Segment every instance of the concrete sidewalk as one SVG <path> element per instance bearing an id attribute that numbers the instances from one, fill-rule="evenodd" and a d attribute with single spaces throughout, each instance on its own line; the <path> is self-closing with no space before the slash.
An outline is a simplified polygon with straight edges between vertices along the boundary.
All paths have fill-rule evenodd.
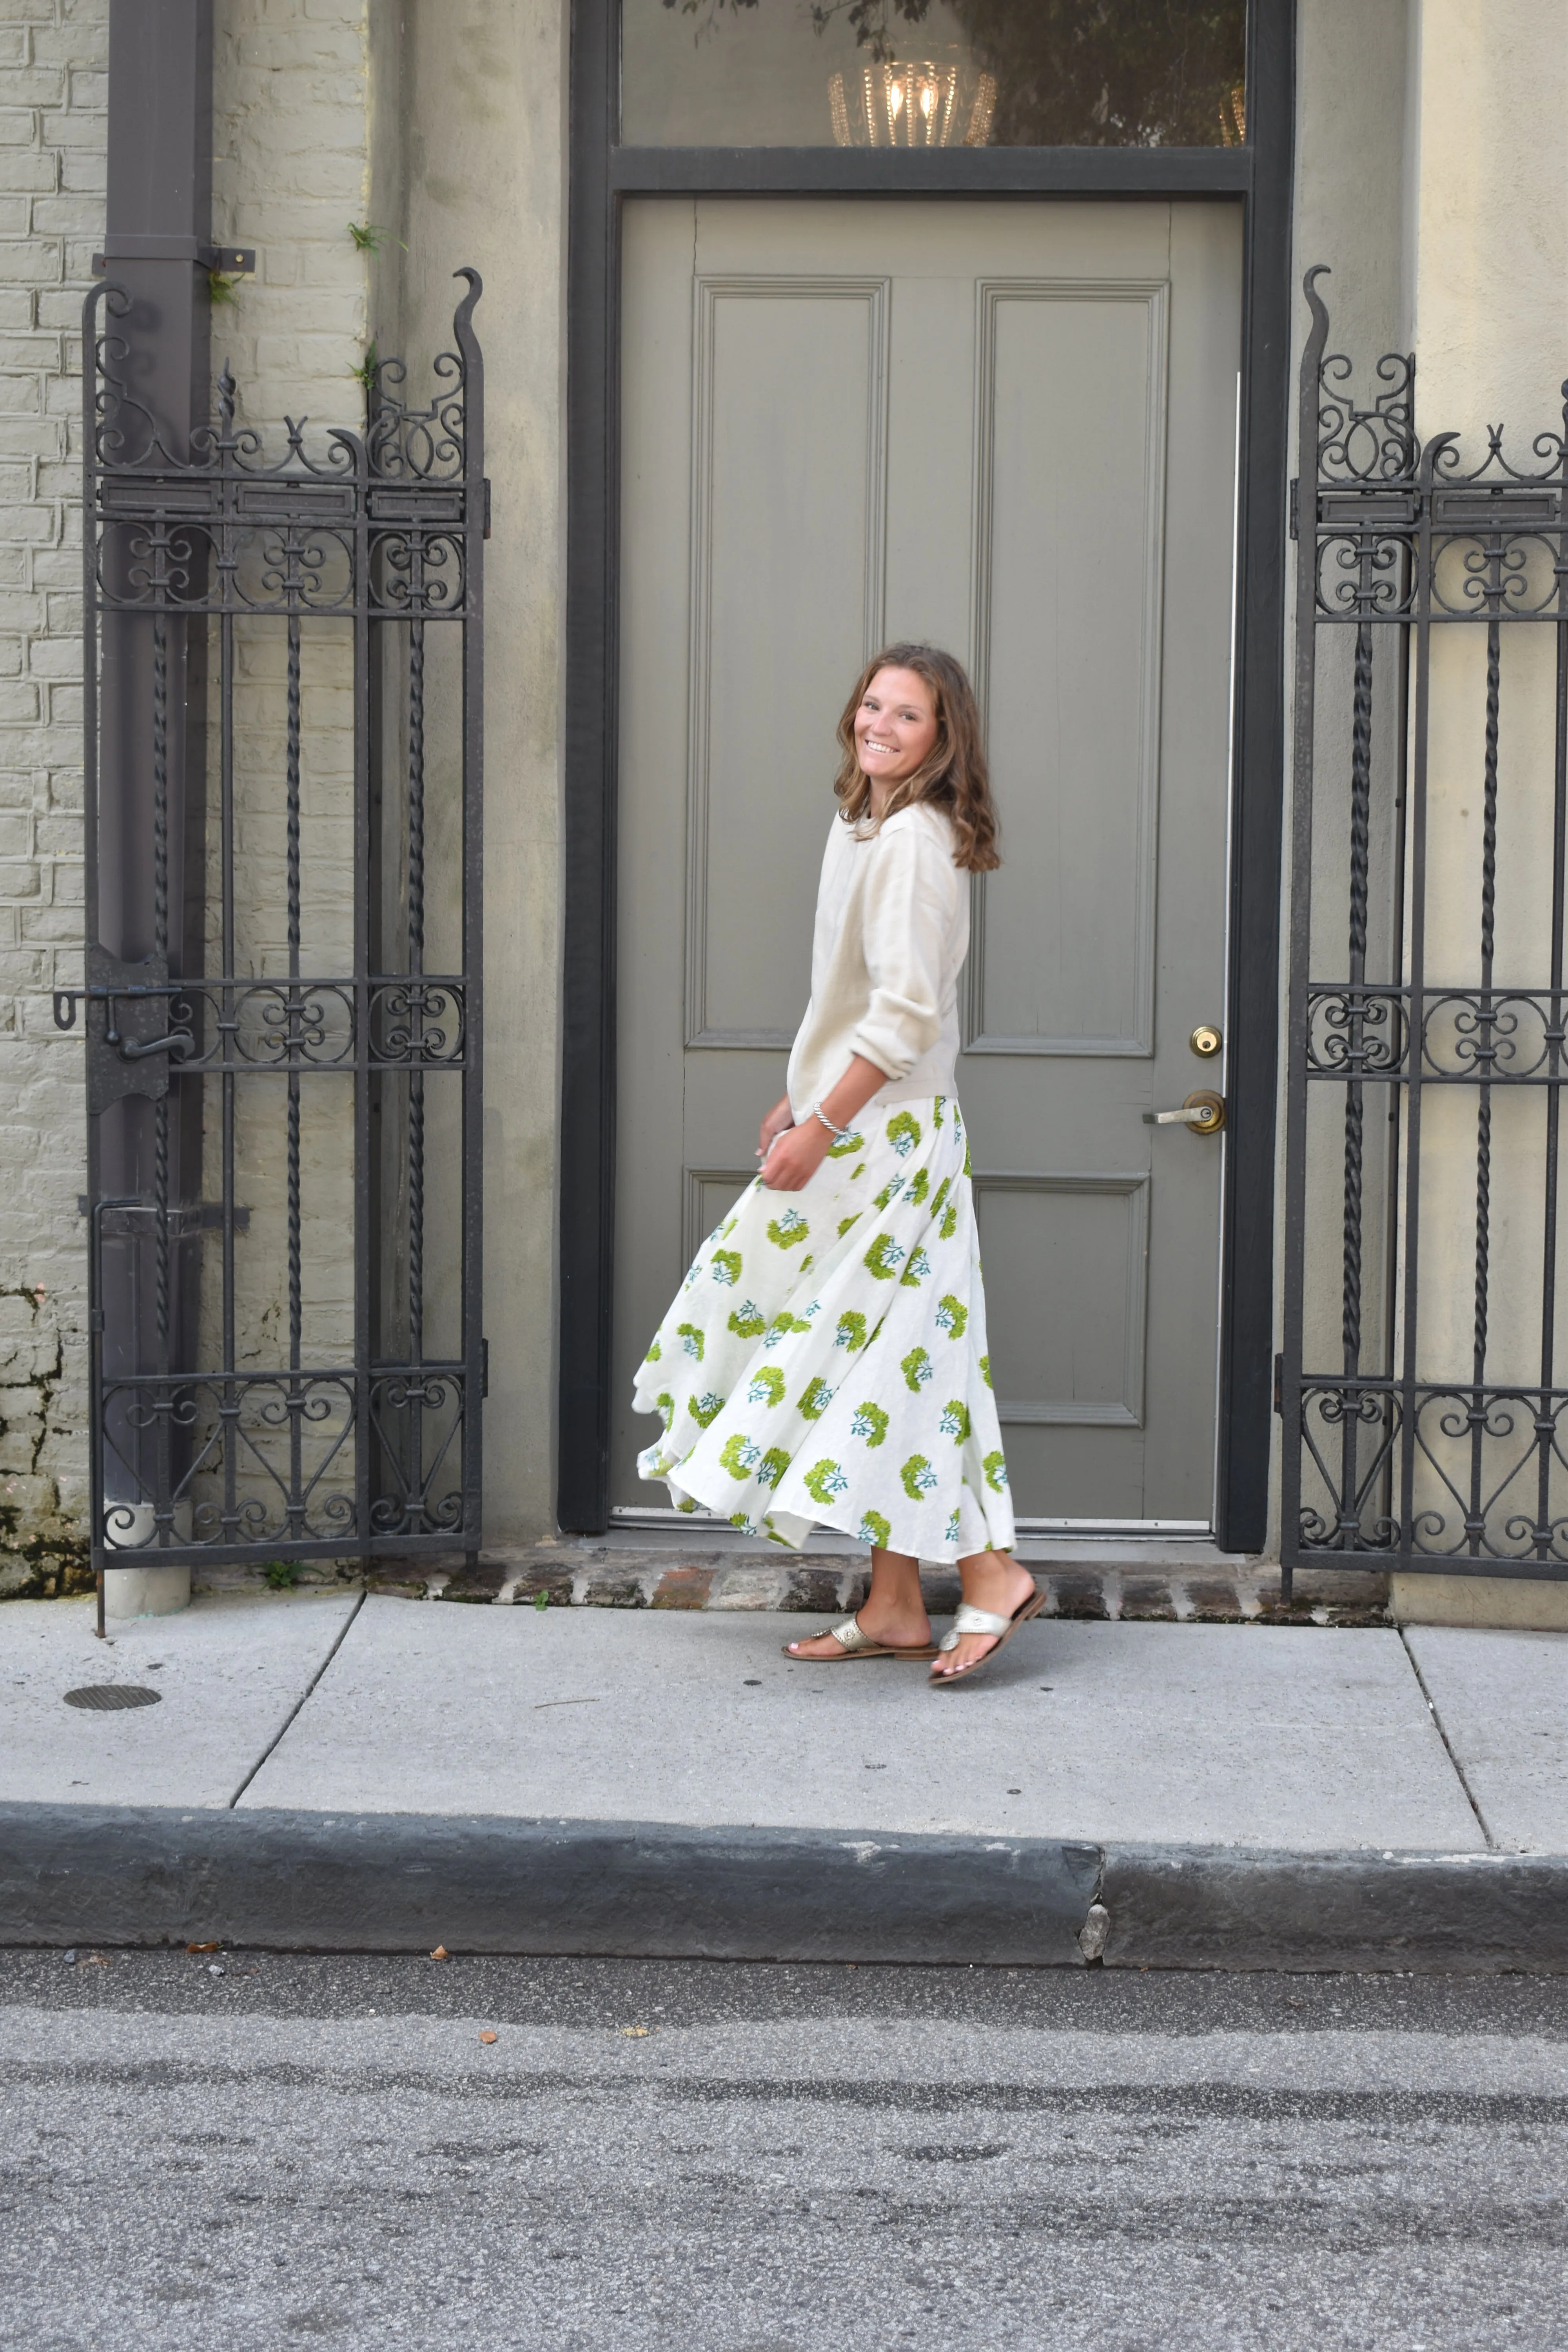
<path id="1" fill-rule="evenodd" d="M 10 1602 L 0 1619 L 0 1939 L 204 1940 L 499 1948 L 1153 1964 L 1568 1967 L 1568 1634 L 1045 1620 L 1022 1630 L 996 1667 L 961 1691 L 931 1692 L 921 1669 L 888 1662 L 802 1667 L 779 1654 L 803 1629 L 799 1614 L 447 1608 L 337 1592 L 200 1598 L 184 1615 L 118 1626 L 111 1648 L 95 1642 L 88 1602 Z M 61 1703 L 67 1690 L 103 1682 L 157 1690 L 159 1702 L 111 1713 Z"/>

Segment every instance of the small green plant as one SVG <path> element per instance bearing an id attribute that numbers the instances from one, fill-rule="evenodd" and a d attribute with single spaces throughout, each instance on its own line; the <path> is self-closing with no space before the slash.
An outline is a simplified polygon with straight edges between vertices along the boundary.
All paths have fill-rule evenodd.
<path id="1" fill-rule="evenodd" d="M 231 307 L 237 304 L 237 289 L 239 283 L 239 274 L 224 272 L 216 268 L 207 272 L 207 282 L 210 302 L 214 308 Z"/>
<path id="2" fill-rule="evenodd" d="M 545 1611 L 549 1605 L 549 1593 L 545 1588 L 541 1588 L 536 1592 L 533 1598 L 533 1605 L 536 1611 Z"/>
<path id="3" fill-rule="evenodd" d="M 267 1583 L 271 1589 L 280 1591 L 291 1590 L 300 1582 L 303 1569 L 298 1561 L 274 1560 L 266 1564 L 263 1573 Z"/>
<path id="4" fill-rule="evenodd" d="M 383 242 L 388 239 L 405 251 L 408 250 L 406 245 L 384 226 L 371 223 L 362 224 L 351 221 L 347 225 L 347 231 L 357 251 L 379 255 Z"/>
<path id="5" fill-rule="evenodd" d="M 380 362 L 376 342 L 373 341 L 367 347 L 364 357 L 360 365 L 348 371 L 352 377 L 360 383 L 369 400 L 376 390 L 376 378 Z"/>

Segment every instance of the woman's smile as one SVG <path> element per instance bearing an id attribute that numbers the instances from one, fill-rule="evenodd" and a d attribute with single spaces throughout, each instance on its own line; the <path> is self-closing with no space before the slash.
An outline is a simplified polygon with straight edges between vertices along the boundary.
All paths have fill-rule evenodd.
<path id="1" fill-rule="evenodd" d="M 928 682 L 917 671 L 889 667 L 876 673 L 862 698 L 854 722 L 857 754 L 861 770 L 876 786 L 893 786 L 912 776 L 933 749 L 938 730 L 934 698 Z"/>

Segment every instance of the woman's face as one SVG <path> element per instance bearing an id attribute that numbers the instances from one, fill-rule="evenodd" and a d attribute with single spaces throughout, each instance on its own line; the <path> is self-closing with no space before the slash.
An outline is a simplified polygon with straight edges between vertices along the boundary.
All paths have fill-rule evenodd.
<path id="1" fill-rule="evenodd" d="M 886 667 L 876 672 L 863 695 L 854 723 L 857 754 L 861 770 L 876 784 L 895 785 L 913 774 L 936 744 L 938 723 L 932 689 L 921 675 L 908 668 Z"/>

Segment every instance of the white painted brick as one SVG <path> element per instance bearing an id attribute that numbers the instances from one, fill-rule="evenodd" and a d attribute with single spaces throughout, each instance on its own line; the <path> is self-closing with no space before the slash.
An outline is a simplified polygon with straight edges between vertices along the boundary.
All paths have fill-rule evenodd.
<path id="1" fill-rule="evenodd" d="M 58 283 L 63 274 L 63 249 L 58 238 L 41 238 L 15 243 L 7 242 L 0 252 L 0 273 L 9 283 L 36 285 Z"/>
<path id="2" fill-rule="evenodd" d="M 8 1324 L 0 1319 L 0 1504 L 43 1525 L 82 1508 L 85 1447 L 82 1234 L 75 1211 L 83 1151 L 80 1042 L 54 1033 L 47 990 L 79 977 L 81 860 L 76 340 L 92 248 L 100 239 L 108 0 L 0 0 L 0 639 L 32 641 L 26 674 L 0 677 L 0 1160 L 12 1181 L 7 1214 L 0 1223 L 0 1295 L 47 1283 L 46 1365 L 6 1360 Z M 214 363 L 232 356 L 244 418 L 276 441 L 284 412 L 359 425 L 362 398 L 350 375 L 368 342 L 367 264 L 343 226 L 366 215 L 366 0 L 216 0 L 215 31 L 215 234 L 260 247 L 263 269 L 215 323 Z M 352 733 L 345 659 L 316 648 L 307 665 L 312 938 L 342 955 L 350 891 Z M 242 814 L 239 897 L 260 968 L 280 952 L 278 709 L 259 692 L 274 648 L 245 647 L 247 687 L 236 733 Z M 319 1110 L 311 1149 L 312 1222 L 307 1238 L 321 1339 L 337 1336 L 347 1296 L 341 1255 L 348 1208 L 345 1139 Z M 246 1349 L 271 1359 L 279 1248 L 243 1254 Z M 258 1129 L 253 1205 L 257 1233 L 280 1232 L 274 1137 Z"/>
<path id="3" fill-rule="evenodd" d="M 59 179 L 58 158 L 54 152 L 32 146 L 4 143 L 0 145 L 0 189 L 24 194 L 54 194 Z"/>

